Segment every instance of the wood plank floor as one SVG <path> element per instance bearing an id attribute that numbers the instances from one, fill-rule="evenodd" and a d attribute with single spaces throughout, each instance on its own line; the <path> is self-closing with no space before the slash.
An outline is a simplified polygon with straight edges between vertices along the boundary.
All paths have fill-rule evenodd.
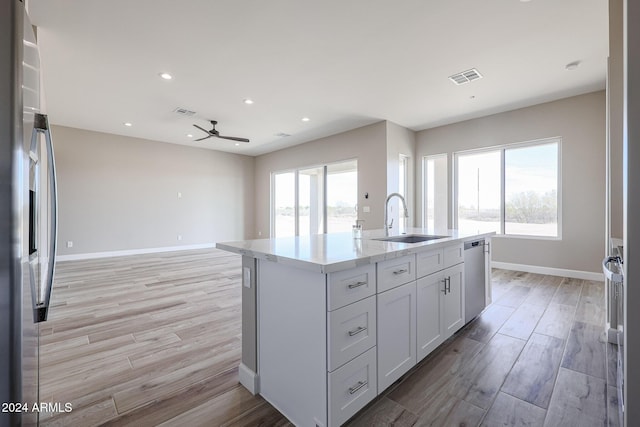
<path id="1" fill-rule="evenodd" d="M 292 425 L 263 398 L 249 394 L 237 381 L 240 356 L 240 257 L 214 249 L 58 263 L 50 319 L 41 330 L 41 401 L 73 403 L 72 413 L 42 414 L 43 426 L 178 426 L 288 426 Z M 347 423 L 351 426 L 570 426 L 615 425 L 615 385 L 608 374 L 603 334 L 604 283 L 500 270 L 493 270 L 494 302 L 480 317 L 459 332 Z"/>

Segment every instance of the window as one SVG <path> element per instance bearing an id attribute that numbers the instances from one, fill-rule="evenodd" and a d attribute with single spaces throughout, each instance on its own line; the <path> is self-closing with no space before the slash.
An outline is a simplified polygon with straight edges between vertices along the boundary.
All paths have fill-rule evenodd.
<path id="1" fill-rule="evenodd" d="M 427 156 L 423 157 L 423 200 L 422 215 L 423 221 L 422 226 L 431 230 L 448 228 L 448 158 L 446 154 Z"/>
<path id="2" fill-rule="evenodd" d="M 282 237 L 296 235 L 295 226 L 295 172 L 274 173 L 273 180 L 273 186 L 275 190 L 273 193 L 273 220 L 273 234 Z"/>
<path id="3" fill-rule="evenodd" d="M 338 232 L 350 232 L 357 218 L 357 161 L 352 161 L 333 164 L 326 166 L 326 188 L 327 186 L 326 197 L 327 201 L 326 206 L 327 232 L 331 233 Z"/>
<path id="4" fill-rule="evenodd" d="M 291 171 L 276 172 L 272 174 L 272 237 L 301 236 L 316 234 L 349 231 L 357 218 L 357 160 L 349 161 Z"/>
<path id="5" fill-rule="evenodd" d="M 559 221 L 560 141 L 559 137 L 542 141 L 501 147 L 467 153 L 456 153 L 456 223 L 460 230 L 478 232 L 494 231 L 501 234 L 510 235 L 558 238 L 561 234 Z"/>

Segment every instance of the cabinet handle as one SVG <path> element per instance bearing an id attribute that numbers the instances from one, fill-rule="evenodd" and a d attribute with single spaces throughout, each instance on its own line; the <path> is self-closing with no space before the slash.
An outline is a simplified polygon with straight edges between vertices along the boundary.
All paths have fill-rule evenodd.
<path id="1" fill-rule="evenodd" d="M 355 393 L 362 388 L 368 384 L 368 382 L 366 381 L 359 381 L 357 384 L 352 387 L 351 387 L 348 389 L 350 394 L 354 394 Z"/>
<path id="2" fill-rule="evenodd" d="M 401 269 L 399 270 L 393 271 L 393 274 L 396 275 L 402 274 L 408 272 L 408 269 Z"/>
<path id="3" fill-rule="evenodd" d="M 354 336 L 368 329 L 366 328 L 368 327 L 361 326 L 357 328 L 348 332 L 349 336 Z"/>
<path id="4" fill-rule="evenodd" d="M 450 293 L 451 292 L 450 285 L 451 284 L 450 280 L 450 276 L 449 276 L 445 279 L 446 281 L 446 285 L 447 293 Z"/>
<path id="5" fill-rule="evenodd" d="M 447 288 L 446 283 L 447 285 L 447 279 L 445 278 L 440 281 L 444 283 L 444 289 L 441 290 L 441 292 L 443 292 L 446 296 L 447 292 Z"/>
<path id="6" fill-rule="evenodd" d="M 353 289 L 358 287 L 363 286 L 367 284 L 367 281 L 357 281 L 359 282 L 349 284 L 348 287 L 349 289 Z"/>

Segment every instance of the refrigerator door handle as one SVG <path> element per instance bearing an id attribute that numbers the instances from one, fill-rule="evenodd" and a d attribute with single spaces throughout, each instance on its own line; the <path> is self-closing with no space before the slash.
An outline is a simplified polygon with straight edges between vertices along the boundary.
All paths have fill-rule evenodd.
<path id="1" fill-rule="evenodd" d="M 57 247 L 57 184 L 55 166 L 55 161 L 50 130 L 47 116 L 43 114 L 36 114 L 35 117 L 34 129 L 44 134 L 48 170 L 49 204 L 48 208 L 50 221 L 48 229 L 49 231 L 49 237 L 48 241 L 49 245 L 48 257 L 45 280 L 39 285 L 43 288 L 38 290 L 37 295 L 37 311 L 36 322 L 42 322 L 47 320 L 48 311 L 52 289 L 55 271 L 55 263 Z"/>

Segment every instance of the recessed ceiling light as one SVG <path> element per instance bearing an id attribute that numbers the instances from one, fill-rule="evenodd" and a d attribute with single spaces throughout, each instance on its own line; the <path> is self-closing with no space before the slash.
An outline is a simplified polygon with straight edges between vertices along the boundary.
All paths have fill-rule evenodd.
<path id="1" fill-rule="evenodd" d="M 310 120 L 311 119 L 307 117 L 303 117 L 301 120 L 304 122 L 309 122 Z"/>
<path id="2" fill-rule="evenodd" d="M 191 134 L 187 134 L 185 135 L 189 138 L 193 138 L 193 135 Z"/>
<path id="3" fill-rule="evenodd" d="M 131 127 L 132 125 L 132 123 L 128 122 L 124 122 L 124 124 L 123 122 L 124 126 Z"/>
<path id="4" fill-rule="evenodd" d="M 243 100 L 244 103 L 248 105 L 250 105 L 254 103 L 255 102 L 251 99 L 247 98 Z"/>
<path id="5" fill-rule="evenodd" d="M 573 61 L 575 62 L 568 63 L 565 67 L 565 69 L 570 71 L 578 68 L 580 64 L 580 61 Z"/>
<path id="6" fill-rule="evenodd" d="M 473 99 L 471 100 L 475 99 L 475 95 L 472 95 L 471 97 L 470 95 L 470 99 Z"/>
<path id="7" fill-rule="evenodd" d="M 162 79 L 169 80 L 170 80 L 174 77 L 170 74 L 165 72 L 161 73 L 159 75 Z"/>
<path id="8" fill-rule="evenodd" d="M 520 2 L 529 2 L 532 0 L 520 0 Z"/>
<path id="9" fill-rule="evenodd" d="M 235 143 L 235 146 L 239 146 L 240 144 L 239 143 Z"/>

